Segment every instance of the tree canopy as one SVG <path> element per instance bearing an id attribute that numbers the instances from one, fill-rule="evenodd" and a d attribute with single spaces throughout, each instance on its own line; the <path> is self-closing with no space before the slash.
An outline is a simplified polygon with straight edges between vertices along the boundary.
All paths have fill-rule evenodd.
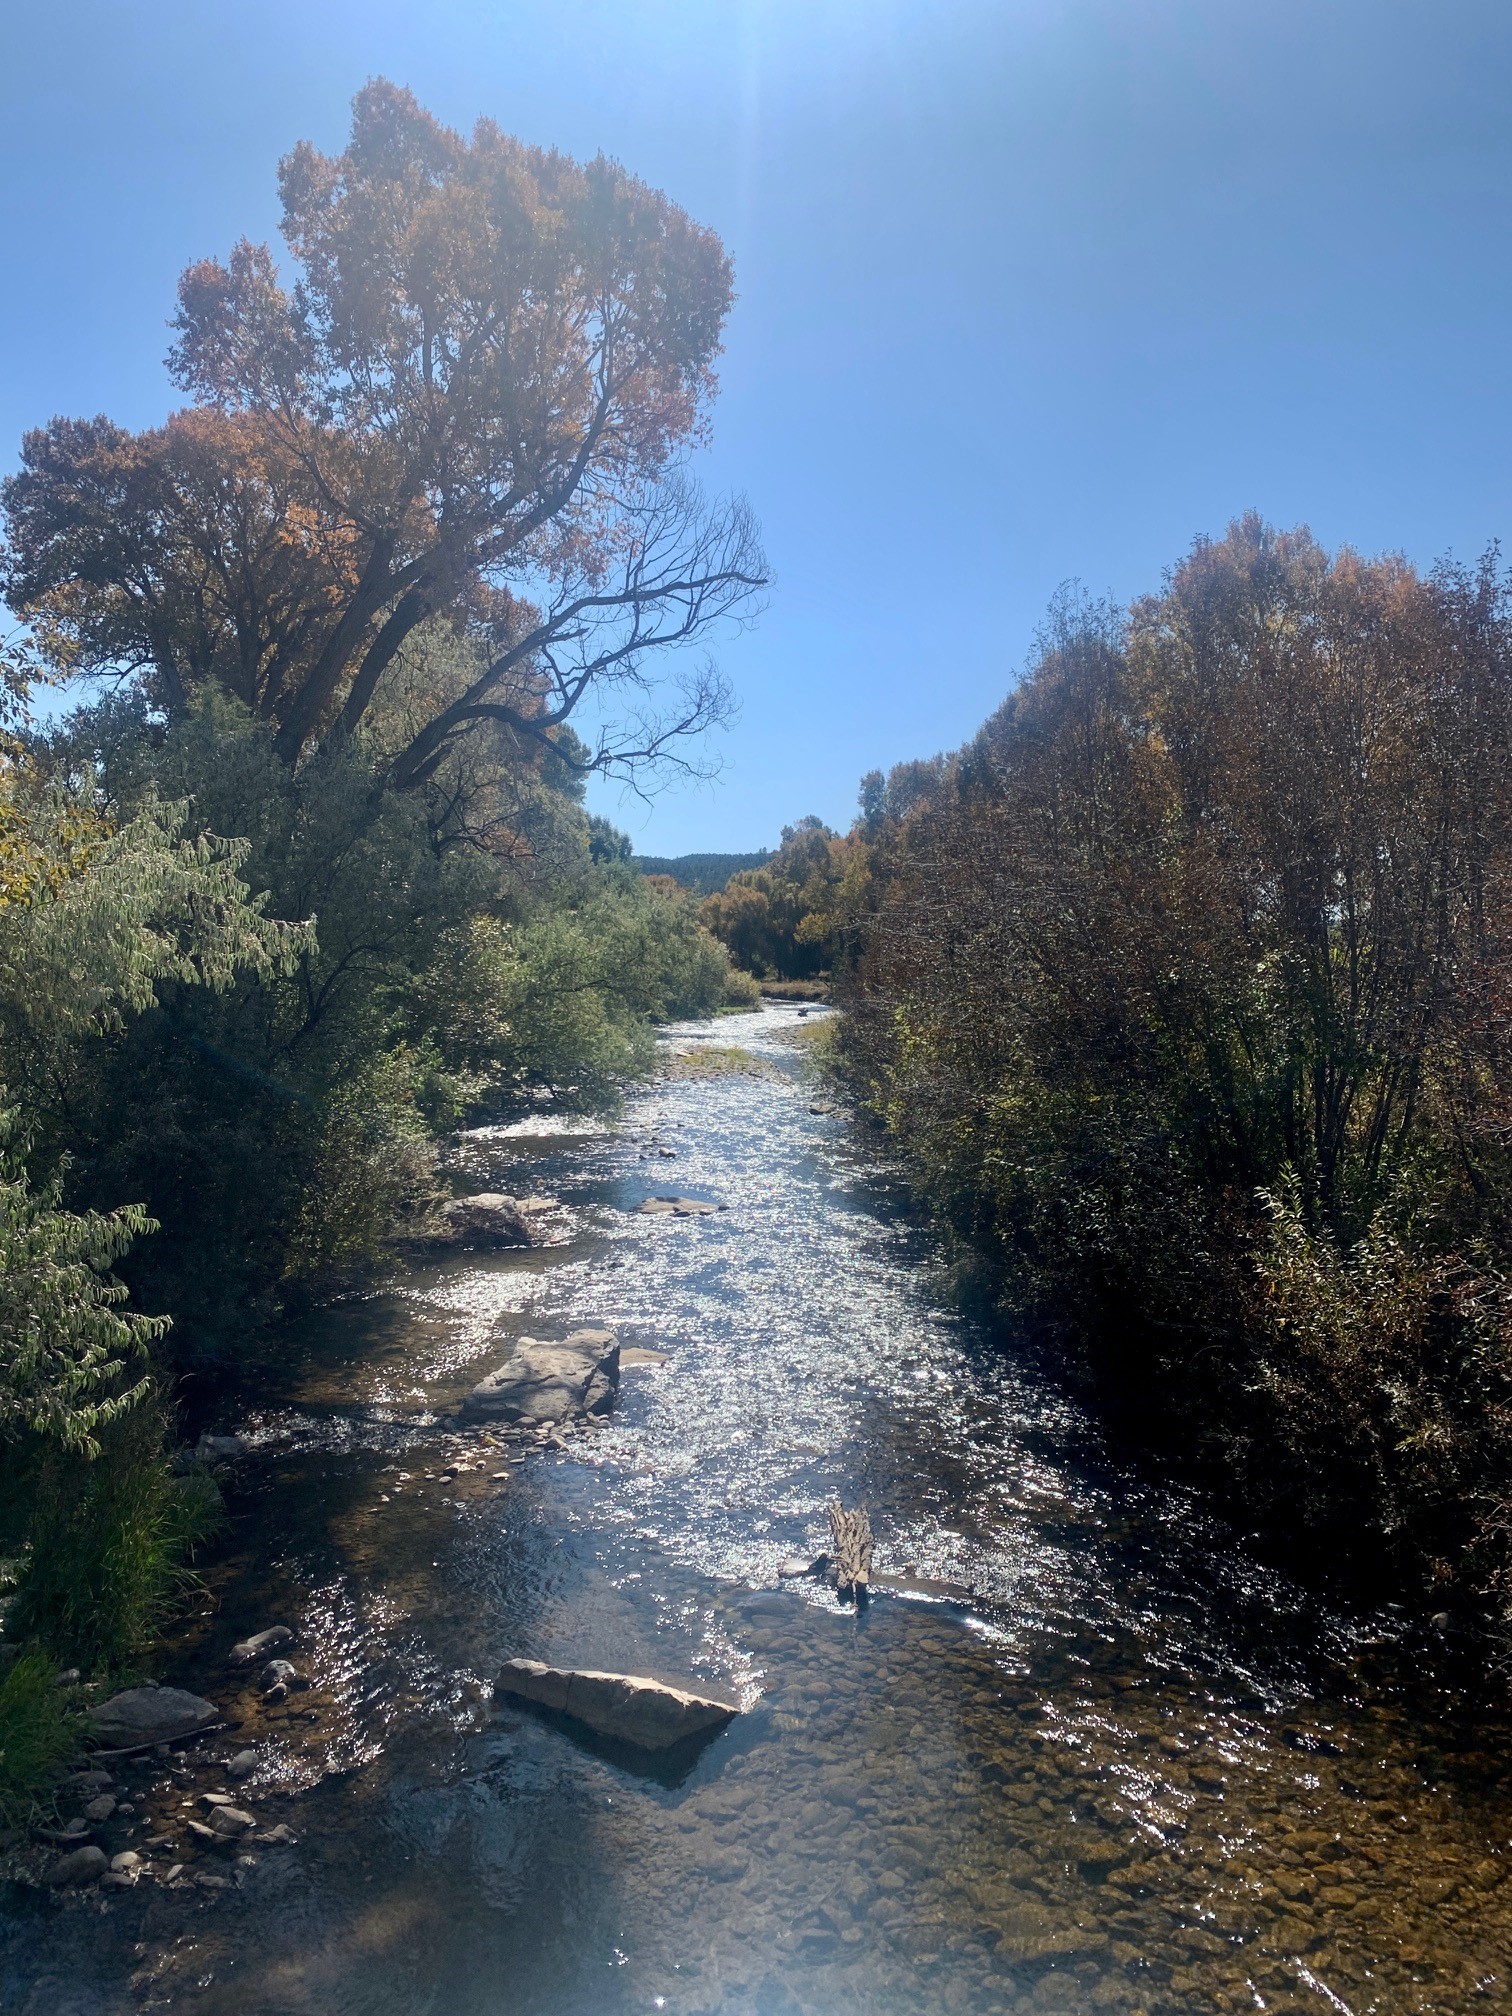
<path id="1" fill-rule="evenodd" d="M 608 159 L 582 163 L 515 141 L 485 119 L 468 140 L 442 126 L 406 92 L 380 79 L 356 95 L 350 145 L 333 158 L 302 142 L 280 164 L 283 235 L 297 274 L 286 284 L 268 247 L 240 241 L 228 259 L 196 262 L 181 277 L 170 371 L 194 404 L 135 435 L 106 419 L 59 419 L 26 435 L 19 469 L 0 491 L 6 534 L 0 589 L 60 671 L 140 675 L 158 706 L 175 713 L 213 679 L 269 724 L 286 763 L 360 723 L 406 639 L 439 618 L 470 631 L 478 650 L 473 678 L 438 692 L 390 763 L 396 785 L 425 782 L 462 735 L 488 721 L 522 742 L 549 739 L 594 694 L 596 739 L 572 758 L 587 767 L 634 769 L 668 754 L 723 713 L 726 688 L 707 660 L 660 698 L 648 654 L 694 642 L 749 608 L 767 573 L 746 506 L 705 502 L 679 460 L 704 425 L 731 288 L 730 264 L 716 236 Z"/>

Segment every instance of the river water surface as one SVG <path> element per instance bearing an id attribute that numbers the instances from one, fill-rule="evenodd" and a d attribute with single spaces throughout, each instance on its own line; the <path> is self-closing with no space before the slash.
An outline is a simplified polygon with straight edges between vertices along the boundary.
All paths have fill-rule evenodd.
<path id="1" fill-rule="evenodd" d="M 258 1450 L 228 1484 L 233 1544 L 218 1574 L 227 1600 L 185 1640 L 178 1678 L 226 1700 L 225 1647 L 272 1620 L 294 1623 L 314 1690 L 267 1714 L 250 1693 L 229 1702 L 264 1761 L 237 1798 L 299 1836 L 202 1888 L 188 1842 L 185 1878 L 48 1915 L 9 1956 L 18 2009 L 161 2007 L 220 2016 L 694 2016 L 930 2016 L 937 2011 L 1466 2011 L 1504 2005 L 1512 1969 L 1512 1744 L 1425 1677 L 1388 1617 L 1350 1617 L 1289 1586 L 1188 1497 L 1112 1463 L 1086 1418 L 1016 1344 L 953 1307 L 934 1240 L 804 1075 L 799 1013 L 785 1006 L 670 1032 L 674 1051 L 743 1045 L 755 1069 L 689 1069 L 636 1096 L 616 1126 L 486 1130 L 467 1142 L 467 1188 L 548 1191 L 570 1208 L 571 1234 L 548 1252 L 459 1257 L 323 1313 L 284 1395 L 249 1422 Z M 509 1655 L 652 1673 L 729 1694 L 748 1710 L 676 1777 L 542 1719 L 490 1706 L 492 1675 Z M 670 1360 L 626 1370 L 613 1420 L 581 1438 L 513 1460 L 447 1425 L 457 1401 L 519 1334 L 557 1335 L 588 1321 Z M 860 1613 L 776 1570 L 824 1546 L 829 1501 L 868 1506 L 882 1569 L 962 1585 L 969 1601 L 880 1593 Z M 156 1815 L 220 1779 L 188 1762 L 138 1792 Z M 636 1216 L 642 1197 L 670 1189 L 726 1204 L 710 1218 Z"/>

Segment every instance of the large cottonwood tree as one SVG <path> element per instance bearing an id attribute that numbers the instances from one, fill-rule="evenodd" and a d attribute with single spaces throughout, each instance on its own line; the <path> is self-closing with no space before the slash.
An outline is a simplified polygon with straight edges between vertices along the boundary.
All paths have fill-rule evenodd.
<path id="1" fill-rule="evenodd" d="M 205 259 L 182 275 L 170 370 L 194 404 L 138 435 L 104 420 L 57 420 L 25 438 L 20 470 L 4 484 L 3 594 L 59 666 L 139 675 L 169 712 L 215 679 L 269 722 L 289 763 L 362 721 L 396 655 L 423 625 L 448 619 L 469 629 L 478 651 L 476 677 L 444 686 L 391 766 L 396 785 L 415 786 L 481 721 L 537 743 L 574 715 L 595 714 L 593 738 L 575 760 L 606 769 L 653 761 L 720 714 L 724 687 L 709 663 L 665 687 L 647 661 L 747 611 L 766 574 L 746 507 L 705 503 L 681 463 L 704 424 L 732 283 L 721 243 L 666 198 L 602 157 L 586 165 L 518 142 L 484 120 L 468 141 L 439 124 L 405 91 L 378 80 L 357 95 L 349 147 L 331 158 L 302 143 L 280 163 L 283 235 L 296 271 L 286 284 L 268 247 L 241 241 L 227 263 Z"/>

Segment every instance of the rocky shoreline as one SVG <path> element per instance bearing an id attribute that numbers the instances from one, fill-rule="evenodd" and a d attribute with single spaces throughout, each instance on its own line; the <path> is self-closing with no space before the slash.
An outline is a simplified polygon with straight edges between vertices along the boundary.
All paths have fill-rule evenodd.
<path id="1" fill-rule="evenodd" d="M 233 1644 L 221 1662 L 214 1700 L 153 1681 L 119 1692 L 84 1711 L 92 1752 L 58 1784 L 53 1818 L 0 1843 L 0 1876 L 81 1906 L 143 1885 L 209 1899 L 242 1886 L 265 1852 L 291 1848 L 299 1838 L 283 1816 L 298 1797 L 268 1769 L 275 1739 L 316 1730 L 331 1710 L 330 1697 L 301 1670 L 295 1627 L 275 1620 Z M 475 1384 L 454 1413 L 438 1423 L 447 1453 L 437 1467 L 397 1473 L 396 1483 L 435 1483 L 471 1498 L 505 1486 L 533 1450 L 562 1452 L 606 1418 L 618 1397 L 622 1365 L 662 1368 L 668 1356 L 639 1346 L 624 1350 L 608 1329 L 580 1329 L 556 1340 L 517 1336 L 500 1363 Z M 575 1229 L 571 1213 L 553 1196 L 482 1191 L 454 1198 L 416 1249 L 421 1253 L 535 1249 L 568 1243 Z M 254 1454 L 255 1443 L 242 1433 L 205 1433 L 185 1459 L 222 1467 L 239 1465 Z M 658 1194 L 633 1207 L 647 1214 L 696 1219 L 726 1208 L 706 1200 Z M 681 1695 L 644 1675 L 594 1675 L 594 1680 L 627 1683 L 643 1702 Z M 727 1704 L 707 1704 L 711 1728 L 739 1710 Z M 621 1705 L 615 1734 L 624 1735 L 637 1719 Z"/>

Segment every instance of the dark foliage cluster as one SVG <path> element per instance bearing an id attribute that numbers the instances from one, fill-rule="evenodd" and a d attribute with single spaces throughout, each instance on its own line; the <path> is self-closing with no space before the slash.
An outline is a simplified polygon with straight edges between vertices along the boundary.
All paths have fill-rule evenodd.
<path id="1" fill-rule="evenodd" d="M 733 874 L 762 868 L 771 858 L 770 850 L 748 853 L 695 853 L 674 857 L 636 856 L 636 863 L 643 874 L 664 875 L 701 896 L 711 895 L 723 889 Z"/>
<path id="2" fill-rule="evenodd" d="M 1026 678 L 972 743 L 952 757 L 867 780 L 848 910 L 846 1068 L 960 1238 L 996 1257 L 1019 1294 L 1088 1340 L 1102 1373 L 1254 1516 L 1384 1573 L 1412 1600 L 1463 1611 L 1505 1638 L 1512 1615 L 1512 1056 L 1512 589 L 1495 561 L 1421 575 L 1400 561 L 1367 562 L 1248 519 L 1193 549 L 1159 592 L 1123 611 L 1067 595 L 1054 610 Z"/>

